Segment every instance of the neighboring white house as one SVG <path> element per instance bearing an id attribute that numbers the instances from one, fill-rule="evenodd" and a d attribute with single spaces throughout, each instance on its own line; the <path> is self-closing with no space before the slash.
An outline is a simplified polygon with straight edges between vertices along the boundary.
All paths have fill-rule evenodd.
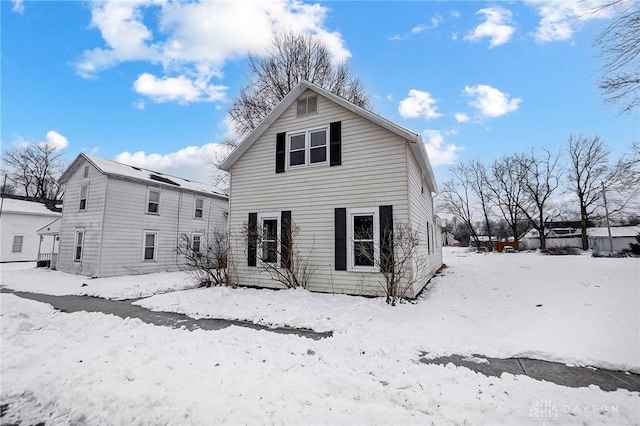
<path id="1" fill-rule="evenodd" d="M 383 277 L 379 270 L 381 255 L 389 252 L 390 247 L 380 238 L 396 225 L 406 224 L 419 233 L 421 242 L 411 272 L 420 279 L 406 291 L 406 297 L 414 297 L 442 265 L 442 233 L 433 210 L 433 196 L 437 188 L 424 144 L 420 136 L 308 82 L 302 82 L 292 90 L 222 164 L 221 168 L 230 172 L 230 203 L 231 267 L 232 279 L 243 285 L 281 288 L 260 266 L 262 261 L 281 266 L 286 248 L 287 228 L 292 227 L 300 233 L 295 237 L 299 252 L 314 271 L 308 287 L 310 291 L 372 295 L 384 294 Z"/>
<path id="2" fill-rule="evenodd" d="M 630 226 L 626 227 L 611 227 L 611 242 L 613 245 L 613 251 L 617 252 L 630 249 L 630 243 L 637 243 L 636 237 L 640 232 L 640 226 Z M 600 251 L 610 251 L 611 246 L 609 238 L 608 229 L 605 227 L 596 227 L 592 228 L 588 228 L 587 231 L 590 249 Z"/>
<path id="3" fill-rule="evenodd" d="M 572 228 L 564 227 L 562 228 L 552 228 L 546 231 L 546 242 L 547 248 L 562 248 L 567 247 L 582 248 L 581 230 L 577 228 Z M 614 252 L 625 250 L 630 248 L 629 243 L 636 242 L 635 236 L 640 232 L 640 226 L 632 226 L 630 227 L 611 227 L 612 241 Z M 607 227 L 588 227 L 587 232 L 590 249 L 600 251 L 610 251 L 610 245 Z M 540 246 L 538 231 L 532 229 L 525 233 L 520 240 L 520 245 L 522 249 L 538 249 Z"/>
<path id="4" fill-rule="evenodd" d="M 0 262 L 29 261 L 34 261 L 38 260 L 39 246 L 44 245 L 51 245 L 52 237 L 47 238 L 43 237 L 43 242 L 37 232 L 38 230 L 61 216 L 59 212 L 52 211 L 41 202 L 23 200 L 4 197 L 2 201 L 2 209 L 0 213 L 0 233 L 1 237 L 0 254 Z"/>
<path id="5" fill-rule="evenodd" d="M 228 198 L 211 185 L 192 181 L 87 155 L 81 153 L 60 178 L 60 183 L 65 185 L 57 270 L 94 277 L 102 277 L 146 273 L 177 269 L 183 262 L 177 251 L 183 235 L 189 236 L 190 243 L 199 245 L 205 236 L 214 230 L 226 230 Z"/>

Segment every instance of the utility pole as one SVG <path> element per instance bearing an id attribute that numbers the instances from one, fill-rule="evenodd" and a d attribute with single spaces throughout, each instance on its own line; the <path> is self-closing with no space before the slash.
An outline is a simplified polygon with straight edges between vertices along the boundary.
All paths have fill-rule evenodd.
<path id="1" fill-rule="evenodd" d="M 602 191 L 604 204 L 605 212 L 606 223 L 608 232 L 609 241 L 610 249 L 610 253 L 613 254 L 613 243 L 610 224 L 607 204 L 605 186 L 603 181 L 602 184 Z"/>

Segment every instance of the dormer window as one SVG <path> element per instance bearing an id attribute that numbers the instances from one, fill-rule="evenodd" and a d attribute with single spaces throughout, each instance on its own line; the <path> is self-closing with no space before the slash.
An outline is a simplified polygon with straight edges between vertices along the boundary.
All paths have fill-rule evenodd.
<path id="1" fill-rule="evenodd" d="M 328 130 L 325 126 L 325 128 L 293 133 L 288 136 L 287 147 L 288 167 L 308 166 L 318 164 L 327 164 Z"/>
<path id="2" fill-rule="evenodd" d="M 317 97 L 309 97 L 311 98 L 299 99 L 297 102 L 297 117 L 303 117 L 313 113 L 317 113 Z"/>

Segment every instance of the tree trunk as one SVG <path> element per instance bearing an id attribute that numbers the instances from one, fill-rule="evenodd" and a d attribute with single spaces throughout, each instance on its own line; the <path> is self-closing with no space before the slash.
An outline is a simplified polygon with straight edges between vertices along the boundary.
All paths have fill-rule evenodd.
<path id="1" fill-rule="evenodd" d="M 581 228 L 581 234 L 582 250 L 586 250 L 585 251 L 589 249 L 589 245 L 587 233 L 587 214 L 586 207 L 581 201 L 581 220 L 580 224 Z"/>

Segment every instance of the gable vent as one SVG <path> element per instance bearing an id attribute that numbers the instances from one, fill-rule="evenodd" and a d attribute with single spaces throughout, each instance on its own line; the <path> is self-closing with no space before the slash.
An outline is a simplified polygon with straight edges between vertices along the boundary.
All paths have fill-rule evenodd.
<path id="1" fill-rule="evenodd" d="M 317 97 L 310 97 L 312 98 L 300 99 L 297 102 L 297 116 L 300 117 L 305 116 L 309 114 L 317 112 Z"/>

